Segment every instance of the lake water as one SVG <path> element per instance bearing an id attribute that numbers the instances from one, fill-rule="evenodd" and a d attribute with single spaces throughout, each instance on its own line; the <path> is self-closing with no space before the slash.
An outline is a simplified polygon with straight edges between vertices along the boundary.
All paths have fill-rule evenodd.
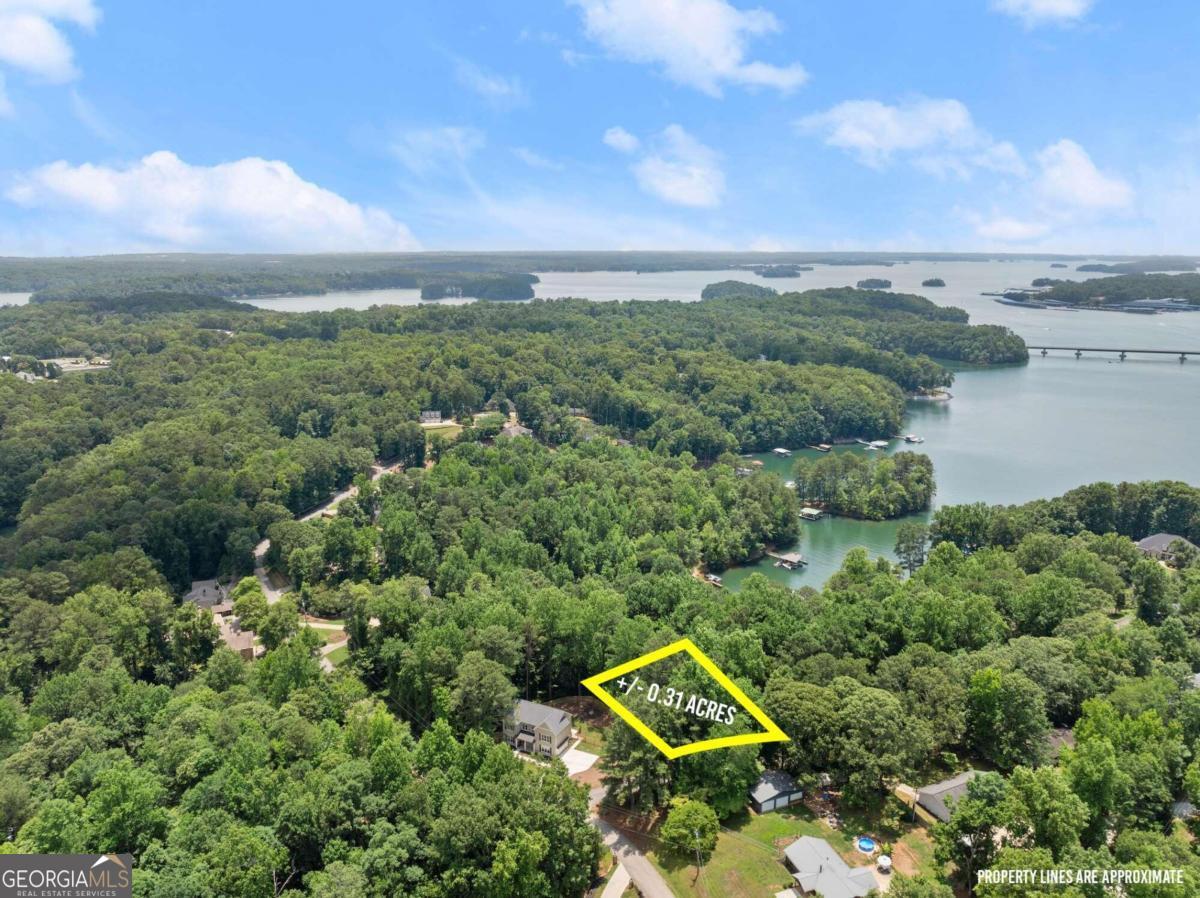
<path id="1" fill-rule="evenodd" d="M 1200 485 L 1200 355 L 1183 365 L 1170 357 L 1134 357 L 1122 363 L 1112 358 L 1053 353 L 1045 358 L 1035 354 L 1027 366 L 957 371 L 950 403 L 910 402 L 903 430 L 926 438 L 918 447 L 895 442 L 888 451 L 917 450 L 933 458 L 938 489 L 935 505 L 965 502 L 1014 503 L 1058 495 L 1076 486 L 1099 480 L 1179 479 Z M 979 294 L 1028 285 L 1036 277 L 1095 277 L 1072 269 L 1053 269 L 1047 261 L 910 263 L 891 266 L 818 266 L 797 278 L 762 279 L 747 271 L 632 273 L 627 272 L 545 273 L 535 290 L 542 297 L 576 296 L 604 300 L 629 298 L 695 301 L 705 285 L 728 278 L 771 286 L 781 292 L 848 285 L 869 277 L 891 279 L 894 291 L 916 293 L 967 310 L 973 322 L 1006 325 L 1032 344 L 1187 350 L 1200 351 L 1200 312 L 1147 316 L 1105 312 L 1073 312 L 1014 308 Z M 892 557 L 898 521 L 870 522 L 830 517 L 803 525 L 799 550 L 810 563 L 796 572 L 774 568 L 771 559 L 723 573 L 726 586 L 736 589 L 754 571 L 791 586 L 821 586 L 853 546 L 865 546 L 871 554 Z M 757 455 L 767 469 L 788 480 L 792 460 Z M 921 288 L 921 281 L 935 276 L 947 281 L 946 288 Z M 865 451 L 859 446 L 834 451 Z"/>
<path id="2" fill-rule="evenodd" d="M 334 291 L 319 295 L 307 295 L 263 298 L 257 297 L 240 299 L 239 301 L 264 309 L 288 312 L 332 311 L 339 309 L 365 310 L 377 305 L 413 306 L 422 304 L 419 289 L 384 289 L 357 291 Z M 471 298 L 446 298 L 435 302 L 444 305 L 458 305 L 473 302 Z"/>
<path id="3" fill-rule="evenodd" d="M 0 307 L 7 306 L 12 306 L 23 305 L 27 303 L 31 295 L 30 293 L 0 293 Z"/>
<path id="4" fill-rule="evenodd" d="M 1126 361 L 1057 353 L 1045 358 L 1035 355 L 1027 366 L 958 371 L 950 403 L 910 403 L 903 430 L 926 437 L 922 446 L 893 445 L 888 451 L 915 448 L 934 459 L 938 505 L 965 502 L 1015 503 L 1057 495 L 1086 482 L 1171 478 L 1200 483 L 1200 356 L 1184 364 L 1167 357 L 1132 358 Z M 748 271 L 608 272 L 542 272 L 535 293 L 540 298 L 582 297 L 598 301 L 635 299 L 697 301 L 704 285 L 729 278 L 770 286 L 781 292 L 850 285 L 868 277 L 892 280 L 894 291 L 916 293 L 967 310 L 973 322 L 1007 325 L 1032 344 L 1187 350 L 1200 351 L 1200 313 L 1145 316 L 1118 313 L 1027 310 L 1003 305 L 979 294 L 1028 285 L 1037 276 L 1081 279 L 1094 276 L 1051 266 L 1047 261 L 911 263 L 889 266 L 818 266 L 796 278 L 762 279 Z M 775 568 L 769 560 L 724 574 L 726 585 L 735 589 L 753 571 L 793 586 L 823 584 L 852 546 L 863 545 L 874 555 L 892 556 L 898 521 L 868 522 L 830 517 L 804 525 L 798 548 L 810 565 L 793 573 Z M 263 308 L 300 311 L 419 303 L 418 292 L 395 289 L 252 301 Z M 765 467 L 787 479 L 791 461 L 762 455 Z M 935 276 L 947 281 L 945 288 L 922 288 L 920 282 Z"/>

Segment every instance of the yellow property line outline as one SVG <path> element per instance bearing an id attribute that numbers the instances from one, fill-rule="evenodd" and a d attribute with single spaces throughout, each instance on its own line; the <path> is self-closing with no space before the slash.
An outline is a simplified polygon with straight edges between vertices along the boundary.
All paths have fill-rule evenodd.
<path id="1" fill-rule="evenodd" d="M 670 760 L 704 751 L 737 746 L 782 741 L 789 741 L 789 737 L 731 680 L 688 638 L 683 638 L 664 647 L 609 669 L 582 681 L 583 685 L 636 731 Z M 613 695 L 603 688 L 601 684 L 680 652 L 684 651 L 724 688 L 763 728 L 765 732 L 736 735 L 704 740 L 679 747 L 671 747 Z"/>

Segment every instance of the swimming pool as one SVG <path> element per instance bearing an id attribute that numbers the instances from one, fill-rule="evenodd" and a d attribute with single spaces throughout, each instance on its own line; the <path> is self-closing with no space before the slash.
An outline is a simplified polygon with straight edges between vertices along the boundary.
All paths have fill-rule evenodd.
<path id="1" fill-rule="evenodd" d="M 866 836 L 860 836 L 856 841 L 856 845 L 859 851 L 865 854 L 874 854 L 878 846 L 875 840 Z"/>

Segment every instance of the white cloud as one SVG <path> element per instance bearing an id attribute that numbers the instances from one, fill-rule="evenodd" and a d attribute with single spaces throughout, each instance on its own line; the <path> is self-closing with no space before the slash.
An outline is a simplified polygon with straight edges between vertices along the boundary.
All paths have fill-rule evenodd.
<path id="1" fill-rule="evenodd" d="M 771 12 L 760 8 L 740 10 L 724 0 L 568 0 L 582 9 L 587 35 L 614 56 L 635 62 L 659 65 L 669 79 L 718 97 L 725 83 L 790 91 L 808 80 L 804 68 L 796 63 L 780 66 L 745 59 L 750 39 L 778 32 L 782 26 Z"/>
<path id="2" fill-rule="evenodd" d="M 1088 13 L 1094 4 L 1094 0 L 993 0 L 992 8 L 997 11 L 1020 19 L 1029 27 L 1045 24 L 1063 24 L 1080 20 Z"/>
<path id="3" fill-rule="evenodd" d="M 975 218 L 977 234 L 986 239 L 1003 243 L 1026 242 L 1046 236 L 1051 230 L 1049 225 L 1044 222 L 1030 221 L 1004 216 L 989 219 Z"/>
<path id="4" fill-rule="evenodd" d="M 78 76 L 71 45 L 55 23 L 64 22 L 90 29 L 99 21 L 99 9 L 89 0 L 0 0 L 0 62 L 53 83 L 69 82 Z"/>
<path id="5" fill-rule="evenodd" d="M 716 152 L 700 142 L 678 125 L 672 124 L 663 130 L 655 139 L 648 153 L 633 165 L 632 169 L 642 190 L 667 202 L 690 207 L 713 207 L 720 204 L 725 187 L 725 179 Z"/>
<path id="6" fill-rule="evenodd" d="M 1079 143 L 1064 138 L 1036 153 L 1037 172 L 1026 180 L 1016 198 L 1022 209 L 1021 216 L 1017 216 L 1001 211 L 986 217 L 971 214 L 967 216 L 980 236 L 999 243 L 1029 243 L 1046 239 L 1061 240 L 1066 235 L 1075 235 L 1075 239 L 1104 230 L 1112 231 L 1131 210 L 1137 196 L 1133 187 L 1122 178 L 1100 171 Z M 1130 251 L 1131 244 L 1121 251 Z"/>
<path id="7" fill-rule="evenodd" d="M 604 143 L 617 151 L 625 153 L 633 153 L 640 147 L 640 140 L 621 126 L 613 126 L 606 130 L 603 137 Z"/>
<path id="8" fill-rule="evenodd" d="M 410 130 L 402 134 L 391 143 L 391 152 L 414 174 L 425 176 L 449 168 L 457 171 L 470 156 L 485 144 L 484 134 L 475 128 L 456 126 L 440 126 Z"/>
<path id="9" fill-rule="evenodd" d="M 549 159 L 534 151 L 524 147 L 515 147 L 512 151 L 515 156 L 531 168 L 553 171 L 561 171 L 565 168 L 562 163 Z"/>
<path id="10" fill-rule="evenodd" d="M 801 118 L 797 125 L 802 132 L 822 135 L 826 144 L 848 151 L 864 164 L 879 169 L 888 165 L 896 155 L 904 155 L 929 172 L 967 177 L 976 168 L 1018 174 L 1026 170 L 1020 155 L 1010 143 L 996 141 L 976 126 L 967 107 L 958 100 L 918 97 L 893 105 L 874 100 L 854 100 L 841 103 L 824 112 Z"/>
<path id="11" fill-rule="evenodd" d="M 455 58 L 455 76 L 459 84 L 479 95 L 492 104 L 501 107 L 508 107 L 522 105 L 527 102 L 527 95 L 519 79 L 507 77 L 491 72 L 466 59 Z"/>
<path id="12" fill-rule="evenodd" d="M 134 244 L 176 249 L 300 251 L 402 250 L 415 248 L 416 242 L 406 226 L 381 209 L 361 206 L 301 178 L 287 163 L 252 157 L 211 166 L 191 166 L 169 151 L 159 151 L 125 167 L 55 162 L 18 176 L 5 192 L 11 202 L 53 216 L 64 231 L 89 228 L 103 232 L 108 246 L 115 238 Z"/>
<path id="13" fill-rule="evenodd" d="M 1041 170 L 1038 185 L 1039 192 L 1050 201 L 1082 209 L 1101 210 L 1127 208 L 1133 201 L 1134 191 L 1128 183 L 1118 177 L 1103 173 L 1095 165 L 1083 147 L 1071 140 L 1063 139 L 1041 151 L 1037 157 Z"/>

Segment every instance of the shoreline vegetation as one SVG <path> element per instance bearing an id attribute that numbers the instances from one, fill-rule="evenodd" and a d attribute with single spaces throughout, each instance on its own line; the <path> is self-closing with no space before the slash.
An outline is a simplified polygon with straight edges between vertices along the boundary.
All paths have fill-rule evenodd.
<path id="1" fill-rule="evenodd" d="M 815 265 L 876 265 L 886 267 L 920 261 L 949 262 L 1031 259 L 1050 262 L 1057 268 L 1072 262 L 1103 266 L 1119 273 L 1179 270 L 1195 271 L 1196 259 L 1123 257 L 1094 257 L 1030 253 L 973 253 L 783 252 L 779 253 L 721 252 L 608 251 L 604 252 L 483 252 L 316 254 L 152 254 L 67 258 L 0 258 L 0 293 L 30 293 L 59 298 L 87 293 L 111 295 L 162 291 L 214 295 L 223 297 L 309 295 L 338 290 L 383 289 L 415 289 L 453 277 L 519 275 L 529 277 L 529 272 L 606 271 L 650 272 L 743 269 L 770 276 L 791 276 Z"/>
<path id="2" fill-rule="evenodd" d="M 583 895 L 595 884 L 604 852 L 598 815 L 636 814 L 673 882 L 704 834 L 714 870 L 752 870 L 790 882 L 775 848 L 804 832 L 851 850 L 850 833 L 924 851 L 894 850 L 920 882 L 896 878 L 893 890 L 943 897 L 982 867 L 1162 867 L 1183 870 L 1186 895 L 1200 889 L 1200 861 L 1170 828 L 1174 802 L 1200 800 L 1200 690 L 1200 571 L 1194 555 L 1174 547 L 1169 565 L 1144 556 L 1132 540 L 1161 531 L 1200 540 L 1200 490 L 1180 483 L 1095 484 L 1025 506 L 954 505 L 936 510 L 931 527 L 906 532 L 905 567 L 852 550 L 822 589 L 791 589 L 751 575 L 737 592 L 714 590 L 691 572 L 736 563 L 796 538 L 798 496 L 770 473 L 738 472 L 738 451 L 898 433 L 907 395 L 946 388 L 954 374 L 933 357 L 993 365 L 1028 357 L 1019 337 L 918 296 L 848 288 L 765 295 L 733 291 L 695 303 L 554 301 L 282 314 L 202 295 L 117 289 L 111 296 L 80 281 L 76 299 L 0 309 L 0 354 L 111 359 L 111 365 L 41 385 L 0 373 L 0 784 L 11 847 L 20 853 L 132 852 L 136 893 L 147 898 L 187 895 Z M 496 735 L 516 699 L 578 707 L 584 678 L 687 636 L 791 738 L 670 761 L 620 719 L 594 719 L 599 766 L 581 775 L 520 760 Z M 924 455 L 829 454 L 805 472 L 871 515 L 930 500 L 934 476 Z M 894 785 L 930 783 L 983 769 L 947 822 L 921 828 L 891 795 Z M 745 803 L 764 769 L 789 773 L 822 818 L 846 821 L 835 834 L 801 808 L 749 818 Z M 650 703 L 643 721 L 671 746 L 748 733 L 751 723 L 704 720 Z M 344 624 L 336 670 L 322 669 L 322 635 L 300 616 L 315 610 Z M 234 610 L 213 612 L 183 598 L 215 577 L 232 586 Z M 709 688 L 682 658 L 663 667 L 663 682 L 681 695 Z M 749 820 L 770 823 L 761 851 L 730 853 L 730 837 Z M 258 638 L 235 652 L 228 627 L 244 616 Z M 588 788 L 607 790 L 594 812 Z"/>
<path id="3" fill-rule="evenodd" d="M 487 407 L 511 408 L 539 442 L 565 445 L 582 432 L 581 408 L 599 435 L 708 464 L 729 453 L 818 444 L 849 437 L 884 438 L 899 432 L 907 395 L 946 388 L 954 374 L 931 357 L 978 364 L 998 364 L 1028 359 L 1023 341 L 1003 327 L 969 325 L 967 313 L 915 296 L 844 288 L 758 297 L 733 295 L 693 303 L 540 301 L 502 307 L 488 303 L 312 313 L 277 313 L 211 297 L 159 293 L 46 302 L 0 309 L 0 352 L 17 357 L 104 357 L 111 366 L 72 378 L 72 388 L 51 393 L 4 374 L 0 382 L 7 414 L 0 435 L 0 527 L 16 526 L 0 545 L 0 565 L 16 562 L 61 574 L 73 583 L 88 585 L 131 549 L 145 556 L 181 592 L 189 581 L 250 568 L 250 551 L 274 521 L 310 507 L 366 470 L 373 459 L 400 456 L 423 409 L 458 418 Z M 194 477 L 208 478 L 207 499 L 191 500 L 188 485 Z M 141 489 L 128 496 L 120 484 L 134 470 Z M 57 439 L 44 440 L 39 422 L 53 421 Z M 102 426 L 90 410 L 107 408 Z M 97 530 L 113 534 L 107 541 L 88 536 Z M 174 509 L 191 501 L 186 517 Z"/>
<path id="4" fill-rule="evenodd" d="M 927 455 L 903 451 L 887 456 L 867 456 L 852 452 L 827 453 L 817 458 L 799 457 L 791 470 L 797 499 L 804 504 L 817 506 L 832 514 L 867 520 L 879 521 L 902 517 L 930 509 L 936 487 L 932 461 Z"/>
<path id="5" fill-rule="evenodd" d="M 1054 301 L 1081 308 L 1103 309 L 1118 305 L 1127 305 L 1148 300 L 1181 299 L 1191 306 L 1200 305 L 1200 273 L 1166 274 L 1155 273 L 1151 274 L 1127 274 L 1078 282 L 1066 281 L 1057 282 L 1035 297 L 1035 301 Z"/>

